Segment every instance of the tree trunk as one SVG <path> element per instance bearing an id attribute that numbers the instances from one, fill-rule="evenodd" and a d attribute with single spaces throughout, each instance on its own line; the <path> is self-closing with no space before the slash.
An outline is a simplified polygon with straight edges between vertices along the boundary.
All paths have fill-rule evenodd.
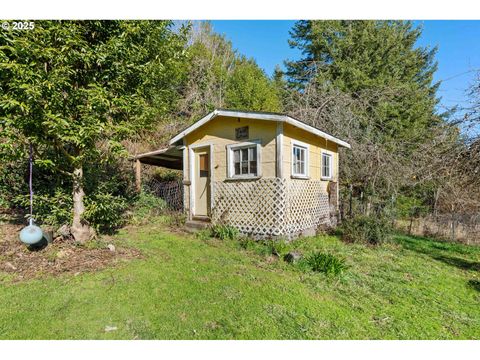
<path id="1" fill-rule="evenodd" d="M 353 216 L 353 186 L 354 185 L 350 184 L 349 191 L 349 217 L 352 218 Z"/>
<path id="2" fill-rule="evenodd" d="M 74 169 L 73 176 L 73 220 L 71 230 L 73 236 L 75 241 L 82 244 L 88 241 L 93 235 L 93 230 L 86 221 L 82 219 L 83 215 L 85 211 L 84 202 L 84 198 L 85 194 L 83 188 L 83 170 L 82 166 L 78 166 L 78 167 Z"/>
<path id="3" fill-rule="evenodd" d="M 370 216 L 371 212 L 371 205 L 372 205 L 369 198 L 367 198 L 366 203 L 365 210 L 365 214 L 366 216 Z"/>
<path id="4" fill-rule="evenodd" d="M 440 192 L 440 188 L 438 188 L 435 192 L 434 198 L 433 213 L 434 218 L 437 219 L 438 207 L 438 201 Z"/>
<path id="5" fill-rule="evenodd" d="M 452 241 L 455 241 L 456 239 L 456 217 L 454 213 L 452 213 L 452 228 L 451 237 Z"/>

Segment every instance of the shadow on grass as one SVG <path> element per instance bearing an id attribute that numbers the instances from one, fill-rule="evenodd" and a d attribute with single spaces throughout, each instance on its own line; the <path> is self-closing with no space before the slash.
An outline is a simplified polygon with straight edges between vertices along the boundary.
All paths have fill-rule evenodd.
<path id="1" fill-rule="evenodd" d="M 463 270 L 480 271 L 480 263 L 478 262 L 469 261 L 462 258 L 445 256 L 431 256 L 436 260 L 441 261 L 447 264 L 454 266 Z"/>
<path id="2" fill-rule="evenodd" d="M 469 287 L 473 288 L 475 290 L 480 292 L 480 280 L 469 280 L 467 283 Z"/>
<path id="3" fill-rule="evenodd" d="M 480 262 L 470 260 L 460 257 L 451 255 L 473 255 L 480 252 L 480 248 L 476 246 L 472 246 L 456 243 L 436 240 L 414 236 L 398 235 L 397 238 L 398 243 L 406 249 L 429 256 L 433 259 L 463 270 L 472 271 L 480 271 Z"/>

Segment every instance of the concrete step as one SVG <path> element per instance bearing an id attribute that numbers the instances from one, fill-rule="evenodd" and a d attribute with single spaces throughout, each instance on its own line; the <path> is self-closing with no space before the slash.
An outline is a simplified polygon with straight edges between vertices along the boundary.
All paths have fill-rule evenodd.
<path id="1" fill-rule="evenodd" d="M 209 221 L 199 220 L 187 220 L 185 224 L 185 229 L 190 232 L 197 232 L 204 229 L 208 228 L 211 225 Z"/>

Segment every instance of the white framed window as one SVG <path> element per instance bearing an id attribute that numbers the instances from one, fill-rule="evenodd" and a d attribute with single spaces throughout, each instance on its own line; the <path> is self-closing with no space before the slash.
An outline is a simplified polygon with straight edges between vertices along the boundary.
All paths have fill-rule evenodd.
<path id="1" fill-rule="evenodd" d="M 261 176 L 261 147 L 260 142 L 247 142 L 235 144 L 227 145 L 227 160 L 228 178 L 253 178 Z"/>
<path id="2" fill-rule="evenodd" d="M 305 178 L 309 177 L 309 145 L 301 142 L 296 141 L 292 141 L 292 177 Z"/>
<path id="3" fill-rule="evenodd" d="M 333 157 L 331 153 L 323 152 L 322 151 L 321 162 L 321 175 L 322 179 L 332 179 L 333 175 Z"/>

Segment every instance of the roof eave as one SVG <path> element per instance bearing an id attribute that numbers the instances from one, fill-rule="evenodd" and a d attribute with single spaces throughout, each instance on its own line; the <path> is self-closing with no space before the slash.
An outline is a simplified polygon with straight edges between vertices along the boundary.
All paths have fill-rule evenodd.
<path id="1" fill-rule="evenodd" d="M 291 125 L 302 129 L 306 131 L 314 134 L 318 136 L 322 137 L 339 145 L 346 148 L 351 149 L 351 145 L 348 143 L 316 128 L 302 122 L 289 116 L 287 116 L 286 124 L 287 123 Z"/>
<path id="2" fill-rule="evenodd" d="M 238 111 L 224 110 L 215 110 L 210 113 L 181 132 L 169 141 L 169 144 L 172 145 L 182 139 L 187 135 L 203 125 L 217 116 L 222 116 L 247 118 L 263 120 L 284 122 L 324 138 L 346 148 L 351 149 L 351 145 L 348 143 L 322 131 L 298 120 L 286 115 L 272 114 L 266 114 L 251 112 L 252 113 Z"/>

